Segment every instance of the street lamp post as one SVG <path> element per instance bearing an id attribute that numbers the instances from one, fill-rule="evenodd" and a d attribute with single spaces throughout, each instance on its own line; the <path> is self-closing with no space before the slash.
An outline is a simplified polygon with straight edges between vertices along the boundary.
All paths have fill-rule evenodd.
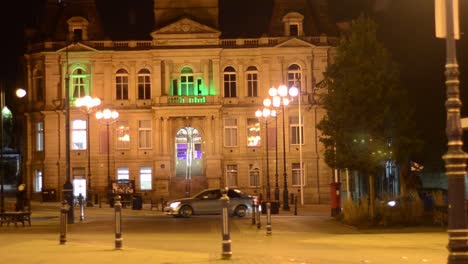
<path id="1" fill-rule="evenodd" d="M 98 120 L 107 127 L 107 176 L 108 186 L 110 187 L 111 182 L 110 169 L 110 154 L 109 129 L 110 125 L 114 124 L 119 116 L 119 113 L 115 110 L 111 110 L 106 108 L 106 109 L 96 112 L 96 119 Z"/>
<path id="2" fill-rule="evenodd" d="M 269 162 L 269 158 L 268 137 L 268 123 L 270 118 L 276 116 L 276 111 L 269 108 L 271 105 L 271 100 L 267 98 L 263 101 L 264 107 L 262 110 L 257 110 L 255 113 L 256 117 L 265 124 L 265 131 L 266 137 L 265 135 L 266 156 L 266 194 L 267 202 L 269 203 L 271 199 L 270 188 Z"/>
<path id="3" fill-rule="evenodd" d="M 462 130 L 460 116 L 460 111 L 462 104 L 459 98 L 459 82 L 458 78 L 459 74 L 456 51 L 455 39 L 459 37 L 458 26 L 458 0 L 436 0 L 436 37 L 446 38 L 446 63 L 445 67 L 447 100 L 445 104 L 447 113 L 446 129 L 447 143 L 448 148 L 447 152 L 443 157 L 445 164 L 448 181 L 448 228 L 449 242 L 447 247 L 449 251 L 448 263 L 454 264 L 468 263 L 468 234 L 466 212 L 465 199 L 466 154 L 463 150 Z"/>
<path id="4" fill-rule="evenodd" d="M 75 102 L 75 106 L 80 108 L 84 107 L 85 112 L 87 117 L 87 143 L 88 175 L 87 180 L 88 182 L 86 198 L 87 196 L 87 207 L 93 207 L 92 198 L 92 187 L 91 168 L 91 164 L 90 166 L 91 161 L 90 140 L 90 113 L 94 111 L 94 108 L 101 104 L 101 100 L 98 98 L 94 98 L 88 95 L 83 97 L 76 100 Z"/>
<path id="5" fill-rule="evenodd" d="M 273 87 L 269 89 L 269 95 L 273 97 L 272 102 L 274 107 L 281 107 L 283 115 L 282 121 L 283 131 L 283 136 L 282 134 L 283 142 L 283 175 L 284 179 L 283 198 L 283 210 L 290 210 L 289 204 L 289 200 L 288 195 L 289 197 L 287 182 L 286 154 L 285 131 L 285 108 L 289 103 L 289 96 L 297 95 L 297 88 L 293 87 L 288 89 L 285 85 L 281 85 L 277 88 Z"/>
<path id="6" fill-rule="evenodd" d="M 3 151 L 4 145 L 4 120 L 3 111 L 5 107 L 5 94 L 4 87 L 0 87 L 0 167 L 1 165 L 0 172 L 0 212 L 3 213 L 5 212 L 4 200 L 4 182 L 5 166 L 4 155 L 3 157 L 4 149 Z M 24 90 L 20 88 L 16 90 L 16 96 L 20 98 L 24 97 L 26 94 L 25 90 Z"/>

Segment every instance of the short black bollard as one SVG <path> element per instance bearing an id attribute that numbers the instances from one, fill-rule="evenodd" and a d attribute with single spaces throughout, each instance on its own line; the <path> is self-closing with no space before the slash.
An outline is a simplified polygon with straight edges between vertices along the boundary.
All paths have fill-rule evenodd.
<path id="1" fill-rule="evenodd" d="M 63 202 L 62 200 L 62 205 L 60 211 L 60 245 L 62 245 L 66 244 L 67 238 L 66 240 L 67 228 L 67 221 L 69 207 L 67 202 L 65 199 Z"/>
<path id="2" fill-rule="evenodd" d="M 256 223 L 256 207 L 255 200 L 253 200 L 252 203 L 252 225 L 255 225 Z"/>
<path id="3" fill-rule="evenodd" d="M 294 215 L 297 215 L 298 214 L 297 209 L 297 195 L 294 200 Z"/>
<path id="4" fill-rule="evenodd" d="M 83 222 L 84 220 L 84 198 L 82 194 L 80 193 L 78 197 L 79 204 L 80 210 L 80 219 L 79 217 L 80 222 Z"/>
<path id="5" fill-rule="evenodd" d="M 227 188 L 223 189 L 221 189 L 222 197 L 219 199 L 221 200 L 222 216 L 222 259 L 230 259 L 232 255 L 231 246 L 230 232 L 229 225 L 229 214 L 228 210 L 229 204 L 229 198 L 227 195 Z"/>
<path id="6" fill-rule="evenodd" d="M 261 203 L 260 200 L 256 206 L 256 217 L 257 229 L 260 229 L 261 227 L 261 218 L 260 220 L 261 215 L 261 211 L 260 207 L 261 205 Z"/>
<path id="7" fill-rule="evenodd" d="M 122 236 L 121 223 L 122 217 L 121 213 L 122 209 L 121 198 L 118 194 L 115 198 L 114 208 L 115 212 L 115 249 L 121 249 L 122 247 L 122 240 L 123 240 Z"/>
<path id="8" fill-rule="evenodd" d="M 266 231 L 266 235 L 270 235 L 272 234 L 271 217 L 271 204 L 269 201 L 266 203 L 267 209 L 266 208 L 267 216 Z"/>

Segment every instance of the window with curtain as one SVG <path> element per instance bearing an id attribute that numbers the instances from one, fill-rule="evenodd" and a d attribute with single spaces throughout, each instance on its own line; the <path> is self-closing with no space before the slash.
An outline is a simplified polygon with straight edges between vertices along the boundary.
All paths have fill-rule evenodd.
<path id="1" fill-rule="evenodd" d="M 117 180 L 128 180 L 130 179 L 129 174 L 129 168 L 127 167 L 118 167 L 117 170 Z"/>
<path id="2" fill-rule="evenodd" d="M 116 125 L 116 136 L 117 138 L 116 149 L 129 149 L 130 147 L 130 130 L 129 126 L 128 121 L 118 121 Z"/>
<path id="3" fill-rule="evenodd" d="M 72 120 L 71 125 L 72 123 L 71 139 L 72 149 L 75 150 L 85 150 L 87 146 L 87 139 L 86 135 L 87 131 L 87 124 L 86 120 L 82 120 L 78 119 L 76 120 Z"/>
<path id="4" fill-rule="evenodd" d="M 224 120 L 224 134 L 225 138 L 224 143 L 225 147 L 233 147 L 237 146 L 237 129 L 238 131 L 237 123 L 237 119 L 233 118 L 228 118 Z"/>
<path id="5" fill-rule="evenodd" d="M 226 186 L 231 187 L 236 187 L 237 185 L 238 167 L 236 164 L 228 164 L 226 167 Z"/>
<path id="6" fill-rule="evenodd" d="M 261 141 L 260 130 L 260 123 L 257 118 L 248 118 L 247 121 L 247 145 L 250 146 L 260 146 Z"/>
<path id="7" fill-rule="evenodd" d="M 299 123 L 299 117 L 297 116 L 293 116 L 289 118 L 290 126 L 290 141 L 292 145 L 297 145 L 302 144 L 304 143 L 304 139 L 303 122 Z"/>
<path id="8" fill-rule="evenodd" d="M 151 143 L 152 143 L 151 139 L 152 131 L 151 124 L 151 120 L 140 120 L 139 123 L 139 148 L 142 149 L 147 149 L 151 148 Z"/>
<path id="9" fill-rule="evenodd" d="M 152 168 L 150 167 L 141 167 L 139 172 L 140 178 L 140 189 L 143 190 L 152 190 Z"/>
<path id="10" fill-rule="evenodd" d="M 44 149 L 44 123 L 42 122 L 37 122 L 36 125 L 36 151 L 43 151 Z"/>
<path id="11" fill-rule="evenodd" d="M 249 164 L 249 185 L 252 187 L 259 187 L 260 185 L 260 171 L 258 167 L 253 164 Z"/>
<path id="12" fill-rule="evenodd" d="M 304 177 L 304 163 L 302 166 L 302 171 L 301 168 L 300 163 L 292 163 L 292 184 L 294 186 L 300 186 L 301 184 L 301 175 Z M 304 185 L 305 183 L 304 178 L 303 181 Z"/>

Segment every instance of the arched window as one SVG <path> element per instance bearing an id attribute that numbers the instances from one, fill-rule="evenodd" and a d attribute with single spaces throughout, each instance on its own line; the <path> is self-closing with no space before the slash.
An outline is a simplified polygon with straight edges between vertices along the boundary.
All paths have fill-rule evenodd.
<path id="1" fill-rule="evenodd" d="M 224 69 L 224 97 L 228 98 L 233 97 L 237 97 L 236 86 L 236 72 L 234 68 L 230 66 Z"/>
<path id="2" fill-rule="evenodd" d="M 43 73 L 41 70 L 37 70 L 34 72 L 33 83 L 34 90 L 33 94 L 35 101 L 44 101 L 44 78 Z"/>
<path id="3" fill-rule="evenodd" d="M 116 73 L 116 99 L 119 100 L 128 100 L 128 72 L 124 69 L 119 69 Z"/>
<path id="4" fill-rule="evenodd" d="M 141 69 L 138 73 L 138 99 L 140 100 L 144 100 L 151 99 L 151 75 L 149 70 L 147 69 Z"/>
<path id="5" fill-rule="evenodd" d="M 71 84 L 72 82 L 70 93 L 71 91 L 72 98 L 75 99 L 82 97 L 88 94 L 88 86 L 89 82 L 88 81 L 88 76 L 84 69 L 78 68 L 72 72 L 71 79 Z"/>
<path id="6" fill-rule="evenodd" d="M 247 90 L 248 97 L 257 97 L 258 95 L 258 71 L 256 67 L 254 66 L 249 66 L 247 69 L 246 74 L 247 86 L 248 92 Z"/>
<path id="7" fill-rule="evenodd" d="M 189 96 L 194 95 L 194 78 L 192 69 L 189 67 L 185 67 L 181 70 L 180 81 L 180 92 L 179 94 L 183 96 Z"/>
<path id="8" fill-rule="evenodd" d="M 300 92 L 301 90 L 301 84 L 302 72 L 301 67 L 296 64 L 293 64 L 288 67 L 288 87 L 290 87 L 294 86 L 299 89 Z"/>

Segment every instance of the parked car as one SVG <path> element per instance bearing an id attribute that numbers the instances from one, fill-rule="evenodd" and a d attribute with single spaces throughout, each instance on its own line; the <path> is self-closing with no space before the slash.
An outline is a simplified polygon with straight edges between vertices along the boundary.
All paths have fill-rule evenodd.
<path id="1" fill-rule="evenodd" d="M 185 198 L 169 201 L 165 210 L 167 214 L 175 216 L 189 217 L 193 215 L 202 215 L 221 214 L 221 203 L 220 199 L 222 195 L 221 189 L 207 189 L 189 198 Z M 228 212 L 232 215 L 240 217 L 243 217 L 252 211 L 252 204 L 255 198 L 237 189 L 229 188 L 227 194 L 230 200 L 229 201 Z"/>

